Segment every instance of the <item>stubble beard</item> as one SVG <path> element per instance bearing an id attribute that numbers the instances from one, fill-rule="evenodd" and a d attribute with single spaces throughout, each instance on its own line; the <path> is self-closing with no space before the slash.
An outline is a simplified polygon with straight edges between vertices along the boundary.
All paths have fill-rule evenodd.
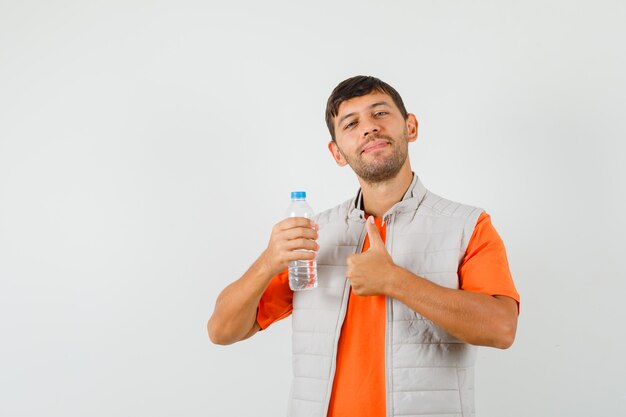
<path id="1" fill-rule="evenodd" d="M 385 135 L 376 135 L 371 137 L 370 141 L 381 139 L 388 141 L 393 149 L 392 155 L 385 158 L 379 157 L 370 162 L 363 161 L 362 147 L 355 156 L 349 156 L 343 153 L 339 147 L 339 151 L 359 178 L 370 184 L 378 184 L 387 182 L 396 177 L 402 168 L 408 156 L 408 133 L 405 127 L 402 137 L 397 140 Z"/>

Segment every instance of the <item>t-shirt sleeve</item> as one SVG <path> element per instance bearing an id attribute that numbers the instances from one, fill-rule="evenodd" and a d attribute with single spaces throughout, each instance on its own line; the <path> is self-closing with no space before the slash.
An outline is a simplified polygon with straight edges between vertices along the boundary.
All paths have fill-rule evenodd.
<path id="1" fill-rule="evenodd" d="M 289 288 L 288 277 L 288 271 L 286 270 L 273 277 L 270 283 L 259 301 L 257 313 L 257 320 L 262 330 L 266 328 L 273 323 L 289 316 L 292 312 L 293 291 Z"/>
<path id="2" fill-rule="evenodd" d="M 459 272 L 460 287 L 464 290 L 492 295 L 501 295 L 510 297 L 517 301 L 519 309 L 520 297 L 515 287 L 510 271 L 504 244 L 491 222 L 490 216 L 483 212 L 479 217 L 458 272 Z"/>

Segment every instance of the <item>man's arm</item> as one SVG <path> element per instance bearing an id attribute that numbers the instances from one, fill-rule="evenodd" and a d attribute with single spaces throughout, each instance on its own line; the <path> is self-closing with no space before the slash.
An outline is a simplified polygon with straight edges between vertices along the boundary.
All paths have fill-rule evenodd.
<path id="1" fill-rule="evenodd" d="M 273 277 L 280 272 L 286 269 L 290 261 L 297 260 L 313 260 L 318 246 L 316 242 L 317 236 L 317 227 L 311 220 L 303 218 L 287 218 L 274 226 L 268 246 L 265 250 L 241 278 L 227 286 L 220 294 L 217 299 L 214 311 L 207 325 L 208 334 L 213 343 L 225 345 L 234 343 L 250 337 L 256 333 L 260 327 L 256 320 L 257 308 L 260 299 Z"/>
<path id="2" fill-rule="evenodd" d="M 517 325 L 518 311 L 516 301 L 506 296 L 496 296 L 442 287 L 396 265 L 389 254 L 373 222 L 368 219 L 367 228 L 371 247 L 367 252 L 349 257 L 347 274 L 351 281 L 352 288 L 355 294 L 364 296 L 379 294 L 395 298 L 457 338 L 471 344 L 495 347 L 504 349 L 509 347 L 514 341 Z"/>
<path id="3" fill-rule="evenodd" d="M 255 334 L 260 328 L 256 321 L 257 305 L 272 277 L 264 266 L 262 254 L 240 279 L 232 283 L 221 292 L 216 301 L 215 309 L 207 325 L 209 337 L 213 343 L 224 345 L 231 344 L 248 338 Z"/>
<path id="4" fill-rule="evenodd" d="M 517 302 L 512 298 L 505 296 L 493 296 L 485 294 L 442 287 L 414 274 L 407 270 L 396 266 L 386 289 L 387 295 L 400 301 L 418 313 L 424 316 L 454 336 L 470 344 L 494 347 L 504 349 L 510 347 L 514 340 L 516 331 L 518 314 Z"/>

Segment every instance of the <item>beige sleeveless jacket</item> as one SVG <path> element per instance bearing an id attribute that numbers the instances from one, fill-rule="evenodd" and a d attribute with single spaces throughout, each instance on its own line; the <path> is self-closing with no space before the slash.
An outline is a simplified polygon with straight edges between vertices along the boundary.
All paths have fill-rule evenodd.
<path id="1" fill-rule="evenodd" d="M 366 233 L 364 212 L 360 208 L 360 191 L 355 198 L 318 215 L 316 219 L 319 225 L 318 288 L 294 293 L 293 308 L 293 378 L 288 411 L 288 417 L 325 417 L 328 410 L 335 370 L 337 347 L 349 297 L 350 284 L 345 275 L 347 256 L 361 251 Z M 446 417 L 474 415 L 474 373 L 475 347 L 460 341 L 395 299 L 386 298 L 386 351 L 385 356 L 387 403 L 387 417 L 398 416 Z M 396 264 L 439 285 L 451 288 L 459 288 L 457 271 L 479 216 L 483 210 L 450 201 L 428 192 L 415 175 L 413 181 L 402 201 L 393 206 L 385 215 L 387 249 Z"/>

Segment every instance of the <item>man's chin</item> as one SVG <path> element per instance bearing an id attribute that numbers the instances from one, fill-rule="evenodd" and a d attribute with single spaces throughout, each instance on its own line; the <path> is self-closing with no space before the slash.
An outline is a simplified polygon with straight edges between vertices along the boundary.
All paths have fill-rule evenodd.
<path id="1" fill-rule="evenodd" d="M 397 169 L 393 169 L 375 170 L 364 170 L 360 172 L 355 171 L 355 174 L 364 181 L 370 184 L 374 184 L 387 182 L 394 179 L 399 173 L 401 169 Z"/>

